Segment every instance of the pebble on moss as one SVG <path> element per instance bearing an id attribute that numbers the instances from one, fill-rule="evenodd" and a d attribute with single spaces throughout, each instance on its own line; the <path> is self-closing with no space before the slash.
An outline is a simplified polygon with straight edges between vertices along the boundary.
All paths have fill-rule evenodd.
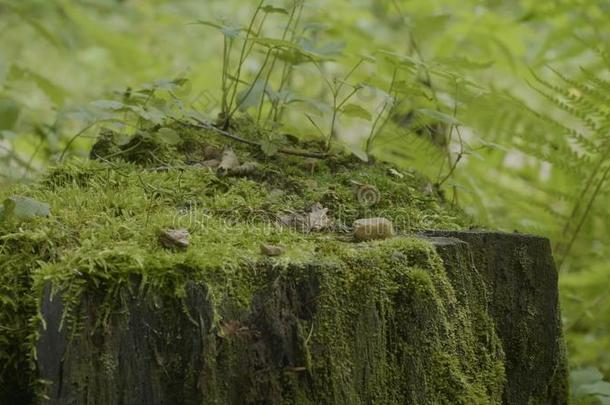
<path id="1" fill-rule="evenodd" d="M 394 236 L 394 230 L 393 223 L 389 220 L 385 218 L 368 218 L 366 219 L 360 219 L 355 221 L 353 225 L 353 232 L 354 236 L 357 241 L 365 241 L 379 239 L 386 239 Z"/>
<path id="2" fill-rule="evenodd" d="M 159 241 L 164 247 L 168 249 L 179 250 L 183 250 L 189 247 L 190 241 L 190 235 L 188 231 L 184 229 L 162 229 L 159 234 Z"/>
<path id="3" fill-rule="evenodd" d="M 283 248 L 282 248 L 278 246 L 267 244 L 261 244 L 260 249 L 261 247 L 261 253 L 266 256 L 274 257 L 279 256 L 283 254 Z"/>

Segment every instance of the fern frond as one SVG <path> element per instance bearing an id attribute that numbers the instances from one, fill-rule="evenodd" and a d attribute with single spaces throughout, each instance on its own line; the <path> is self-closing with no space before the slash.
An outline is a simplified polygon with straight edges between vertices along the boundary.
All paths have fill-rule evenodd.
<path id="1" fill-rule="evenodd" d="M 581 68 L 581 71 L 590 82 L 596 86 L 599 87 L 600 91 L 603 91 L 610 92 L 610 81 L 604 79 L 600 77 L 590 70 L 585 68 Z M 605 105 L 610 105 L 610 103 L 609 103 Z"/>
<path id="2" fill-rule="evenodd" d="M 540 78 L 536 79 L 546 87 L 558 92 L 564 97 L 563 99 L 555 96 L 539 88 L 532 86 L 533 89 L 543 97 L 555 105 L 561 110 L 571 115 L 580 121 L 590 130 L 596 134 L 599 130 L 599 126 L 595 121 L 591 119 L 588 112 L 584 111 L 580 108 L 575 107 L 572 103 L 568 101 L 572 96 L 565 90 L 552 85 Z"/>
<path id="3" fill-rule="evenodd" d="M 607 109 L 601 108 L 600 105 L 606 107 L 610 106 L 610 94 L 599 90 L 590 84 L 571 79 L 554 69 L 549 67 L 550 70 L 558 77 L 573 89 L 574 89 L 581 93 L 581 96 L 571 93 L 568 89 L 568 93 L 575 101 L 587 103 L 587 107 L 594 111 L 600 117 L 608 117 L 610 113 Z M 589 101 L 585 96 L 590 98 L 594 101 Z M 582 68 L 583 73 L 586 71 Z"/>
<path id="4" fill-rule="evenodd" d="M 559 136 L 553 136 L 554 139 L 566 139 L 571 138 L 574 142 L 576 144 L 581 147 L 583 151 L 593 155 L 600 152 L 600 145 L 592 139 L 590 135 L 585 134 L 580 131 L 561 123 L 556 119 L 548 115 L 546 115 L 534 110 L 519 100 L 518 102 L 524 110 L 529 112 L 533 116 L 534 116 L 539 120 L 549 125 L 549 129 L 553 134 L 557 134 Z"/>

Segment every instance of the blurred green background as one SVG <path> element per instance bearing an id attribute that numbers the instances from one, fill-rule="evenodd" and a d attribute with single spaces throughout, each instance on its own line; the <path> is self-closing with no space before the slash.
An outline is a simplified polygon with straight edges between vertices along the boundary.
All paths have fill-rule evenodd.
<path id="1" fill-rule="evenodd" d="M 559 267 L 563 315 L 573 380 L 573 397 L 586 403 L 610 403 L 610 366 L 610 214 L 610 187 L 606 180 L 610 167 L 610 55 L 610 3 L 606 0 L 516 0 L 511 2 L 496 0 L 310 0 L 303 5 L 302 21 L 292 37 L 304 49 L 326 58 L 317 68 L 307 63 L 292 65 L 290 107 L 279 131 L 315 138 L 318 130 L 311 120 L 313 110 L 320 126 L 329 117 L 327 79 L 344 77 L 355 66 L 350 83 L 367 83 L 354 99 L 356 104 L 373 112 L 378 111 L 398 60 L 410 65 L 402 91 L 408 107 L 377 134 L 372 153 L 377 157 L 423 171 L 452 199 L 484 226 L 545 235 L 552 239 Z M 222 28 L 246 26 L 257 4 L 251 0 L 0 0 L 0 186 L 33 181 L 45 167 L 61 159 L 83 158 L 100 129 L 109 125 L 131 131 L 127 121 L 99 111 L 107 100 L 123 100 L 135 89 L 169 89 L 172 98 L 180 99 L 180 108 L 194 110 L 212 119 L 220 110 L 223 51 L 223 35 L 212 27 L 193 23 L 200 21 L 219 23 Z M 362 142 L 372 123 L 349 117 L 338 123 L 335 134 L 347 148 L 362 157 Z M 267 37 L 281 37 L 287 14 L 271 12 L 264 31 Z M 252 81 L 264 57 L 257 50 L 244 64 L 244 80 Z M 300 5 L 300 1 L 269 1 L 264 4 L 284 11 Z M 451 128 L 451 135 L 440 143 L 435 137 L 434 124 Z M 429 121 L 413 120 L 413 110 L 425 114 Z M 174 79 L 185 79 L 179 89 L 173 89 Z"/>

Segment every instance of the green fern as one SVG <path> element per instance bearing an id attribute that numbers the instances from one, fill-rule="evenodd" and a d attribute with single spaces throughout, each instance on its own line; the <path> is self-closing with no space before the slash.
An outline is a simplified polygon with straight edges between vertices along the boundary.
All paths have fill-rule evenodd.
<path id="1" fill-rule="evenodd" d="M 603 197 L 610 169 L 610 97 L 605 94 L 610 84 L 602 78 L 587 70 L 583 70 L 582 78 L 572 79 L 551 68 L 549 78 L 531 72 L 534 80 L 530 86 L 539 97 L 530 101 L 535 107 L 530 106 L 520 99 L 503 92 L 491 92 L 480 102 L 471 107 L 477 113 L 476 117 L 471 116 L 474 128 L 484 134 L 493 134 L 493 140 L 504 144 L 522 156 L 526 166 L 540 170 L 543 164 L 551 164 L 550 178 L 546 180 L 535 177 L 527 182 L 543 194 L 540 205 L 526 195 L 521 196 L 532 205 L 525 210 L 533 218 L 550 206 L 557 205 L 561 207 L 546 209 L 555 216 L 549 220 L 545 233 L 553 239 L 560 267 L 567 263 L 568 259 L 577 260 L 570 255 L 577 243 L 586 246 L 590 241 L 583 232 L 590 224 L 591 212 L 606 201 Z M 513 177 L 523 169 L 509 175 L 505 166 L 500 176 Z M 516 192 L 507 189 L 505 195 L 511 203 L 516 199 L 508 197 Z M 497 159 L 512 159 L 504 152 Z M 555 107 L 545 111 L 545 104 Z M 507 162 L 500 162 L 500 168 Z M 492 185 L 491 189 L 499 188 Z"/>

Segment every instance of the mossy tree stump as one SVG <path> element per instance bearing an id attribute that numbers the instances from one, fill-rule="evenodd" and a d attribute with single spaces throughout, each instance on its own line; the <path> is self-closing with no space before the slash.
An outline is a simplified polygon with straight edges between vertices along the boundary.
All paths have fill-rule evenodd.
<path id="1" fill-rule="evenodd" d="M 421 175 L 380 164 L 366 165 L 344 157 L 311 163 L 299 158 L 265 156 L 255 148 L 232 145 L 241 166 L 222 171 L 206 158 L 206 150 L 228 147 L 216 135 L 179 128 L 183 140 L 177 145 L 158 144 L 144 133 L 122 147 L 107 134 L 93 151 L 97 160 L 54 168 L 37 186 L 10 190 L 51 204 L 51 216 L 0 223 L 0 285 L 2 334 L 0 338 L 0 403 L 101 404 L 558 404 L 567 403 L 566 372 L 558 310 L 556 272 L 547 240 L 531 236 L 459 231 L 469 225 L 469 219 L 445 201 Z M 393 221 L 397 237 L 357 244 L 349 230 L 355 219 L 383 217 Z M 159 231 L 168 228 L 187 228 L 191 236 L 187 248 L 169 249 L 159 243 Z M 260 243 L 282 246 L 277 257 L 261 255 Z M 380 194 L 373 199 L 360 197 L 362 184 Z M 441 233 L 420 233 L 433 229 L 446 229 Z"/>

